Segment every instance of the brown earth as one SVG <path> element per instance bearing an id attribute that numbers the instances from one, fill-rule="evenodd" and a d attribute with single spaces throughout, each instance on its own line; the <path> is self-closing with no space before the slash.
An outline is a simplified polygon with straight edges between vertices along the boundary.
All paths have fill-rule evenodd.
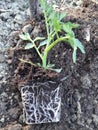
<path id="1" fill-rule="evenodd" d="M 16 35 L 16 32 L 15 34 L 15 38 L 11 37 L 11 41 L 13 45 L 9 53 L 10 56 L 7 60 L 9 64 L 9 67 L 11 76 L 9 77 L 7 87 L 10 88 L 10 92 L 17 93 L 18 99 L 17 101 L 13 99 L 13 103 L 10 107 L 16 110 L 10 111 L 8 111 L 9 117 L 10 119 L 3 124 L 2 125 L 3 129 L 1 130 L 11 130 L 12 128 L 16 130 L 52 130 L 98 130 L 98 5 L 92 2 L 88 1 L 83 4 L 83 7 L 74 10 L 72 9 L 67 8 L 67 11 L 68 15 L 65 20 L 65 21 L 69 21 L 81 24 L 79 28 L 75 30 L 76 37 L 82 42 L 85 47 L 86 53 L 85 55 L 81 54 L 78 50 L 77 57 L 77 63 L 73 65 L 72 58 L 72 49 L 67 44 L 63 43 L 59 44 L 55 47 L 53 49 L 50 53 L 48 58 L 49 58 L 52 63 L 55 63 L 56 67 L 57 68 L 58 68 L 62 67 L 62 71 L 58 76 L 56 73 L 48 71 L 49 72 L 44 72 L 42 69 L 34 67 L 28 64 L 22 63 L 17 59 L 19 58 L 28 58 L 35 62 L 40 60 L 36 59 L 37 55 L 34 51 L 35 50 L 24 51 L 22 48 L 24 47 L 20 44 L 22 43 Z M 61 119 L 59 123 L 55 123 L 36 125 L 26 125 L 22 120 L 22 107 L 21 105 L 20 86 L 26 83 L 30 82 L 35 82 L 36 80 L 39 81 L 41 80 L 43 82 L 49 80 L 54 80 L 58 82 L 62 82 L 62 104 Z M 38 30 L 36 35 L 41 32 L 42 34 L 44 31 L 44 23 L 42 20 L 41 22 L 31 23 L 33 22 L 28 22 L 25 26 L 30 25 L 32 29 L 28 31 L 34 34 L 34 27 L 39 25 L 40 29 Z M 17 117 L 13 117 L 14 113 L 15 111 L 16 113 Z M 14 48 L 19 44 L 18 48 Z M 18 31 L 17 34 L 18 36 Z"/>

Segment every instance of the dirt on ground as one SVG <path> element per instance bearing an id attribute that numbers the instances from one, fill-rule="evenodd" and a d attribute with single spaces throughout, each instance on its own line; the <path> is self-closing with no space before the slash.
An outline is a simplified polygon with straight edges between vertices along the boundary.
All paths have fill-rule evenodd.
<path id="1" fill-rule="evenodd" d="M 73 63 L 72 58 L 72 48 L 68 45 L 64 43 L 56 45 L 49 54 L 49 58 L 52 63 L 55 63 L 57 69 L 58 68 L 62 67 L 61 74 L 57 74 L 53 72 L 49 71 L 46 72 L 39 68 L 33 67 L 31 65 L 23 63 L 18 60 L 20 58 L 26 58 L 31 60 L 34 62 L 39 60 L 35 51 L 34 50 L 24 51 L 22 42 L 18 36 L 20 32 L 24 30 L 29 31 L 33 35 L 37 35 L 40 33 L 45 33 L 44 20 L 42 20 L 42 17 L 35 22 L 34 20 L 28 21 L 21 25 L 22 27 L 17 29 L 14 33 L 12 31 L 9 39 L 10 43 L 10 50 L 4 53 L 6 58 L 6 61 L 9 67 L 6 82 L 5 81 L 1 84 L 0 89 L 1 98 L 0 107 L 1 114 L 0 115 L 0 129 L 3 130 L 79 130 L 98 130 L 98 4 L 90 1 L 85 1 L 80 7 L 76 8 L 65 8 L 68 15 L 63 21 L 69 21 L 80 24 L 79 28 L 74 30 L 76 36 L 83 44 L 85 48 L 86 54 L 82 54 L 78 49 L 77 56 L 77 60 L 76 64 Z M 23 109 L 20 91 L 20 86 L 28 83 L 37 82 L 35 80 L 43 82 L 49 80 L 57 81 L 62 83 L 61 92 L 62 90 L 62 102 L 61 117 L 60 122 L 56 123 L 43 124 L 37 125 L 26 125 L 23 119 Z"/>

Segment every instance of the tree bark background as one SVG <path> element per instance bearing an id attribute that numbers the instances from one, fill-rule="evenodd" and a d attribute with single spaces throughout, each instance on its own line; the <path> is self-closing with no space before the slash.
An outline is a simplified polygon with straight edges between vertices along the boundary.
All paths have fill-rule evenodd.
<path id="1" fill-rule="evenodd" d="M 29 0 L 29 4 L 30 12 L 30 19 L 34 18 L 37 14 L 37 12 L 38 14 L 37 9 L 39 2 L 39 0 Z"/>

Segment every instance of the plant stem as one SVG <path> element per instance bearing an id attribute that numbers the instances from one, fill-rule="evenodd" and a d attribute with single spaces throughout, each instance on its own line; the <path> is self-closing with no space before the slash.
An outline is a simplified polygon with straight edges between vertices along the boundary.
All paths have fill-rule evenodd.
<path id="1" fill-rule="evenodd" d="M 64 37 L 62 37 L 56 40 L 49 45 L 45 50 L 46 53 L 47 51 L 47 55 L 49 51 L 58 43 L 62 41 L 64 41 L 70 37 L 68 36 Z"/>
<path id="2" fill-rule="evenodd" d="M 49 33 L 48 22 L 47 16 L 45 11 L 44 10 L 45 21 L 47 33 L 48 37 L 49 35 Z"/>
<path id="3" fill-rule="evenodd" d="M 44 9 L 44 12 L 45 22 L 47 34 L 48 38 L 48 40 L 47 47 L 49 44 L 50 40 L 49 36 L 50 37 L 49 29 L 48 22 L 47 13 L 45 11 Z"/>
<path id="4" fill-rule="evenodd" d="M 44 52 L 44 55 L 42 57 L 42 65 L 45 70 L 47 69 L 47 64 L 46 66 L 47 62 L 46 64 L 47 60 L 47 56 L 49 51 L 58 43 L 62 41 L 64 41 L 70 37 L 68 36 L 64 37 L 62 37 L 56 40 L 47 47 L 46 48 Z"/>
<path id="5" fill-rule="evenodd" d="M 22 59 L 18 59 L 22 62 L 27 63 L 32 65 L 33 66 L 37 66 L 37 65 L 33 63 L 30 61 L 29 61 Z"/>
<path id="6" fill-rule="evenodd" d="M 56 33 L 57 39 L 59 39 L 59 36 L 57 32 Z"/>
<path id="7" fill-rule="evenodd" d="M 34 43 L 34 47 L 42 61 L 42 56 L 37 47 L 33 40 L 30 38 L 30 40 L 32 43 L 33 45 Z"/>
<path id="8" fill-rule="evenodd" d="M 42 65 L 45 70 L 47 69 L 47 54 L 49 53 L 45 52 L 44 53 L 44 54 L 42 58 Z"/>

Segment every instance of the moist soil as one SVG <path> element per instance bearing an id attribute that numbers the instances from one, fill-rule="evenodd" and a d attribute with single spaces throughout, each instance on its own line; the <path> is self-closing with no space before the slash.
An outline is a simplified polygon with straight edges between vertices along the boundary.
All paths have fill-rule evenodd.
<path id="1" fill-rule="evenodd" d="M 98 130 L 98 4 L 94 3 L 90 1 L 86 2 L 86 0 L 82 6 L 82 7 L 74 9 L 70 8 L 66 8 L 68 15 L 63 21 L 69 21 L 80 24 L 79 28 L 74 30 L 76 36 L 83 44 L 85 48 L 86 54 L 82 54 L 78 49 L 77 54 L 77 60 L 76 64 L 73 63 L 72 58 L 72 48 L 68 44 L 63 42 L 54 47 L 49 54 L 48 58 L 50 62 L 56 65 L 55 68 L 63 68 L 60 74 L 50 71 L 44 71 L 42 68 L 34 67 L 29 64 L 19 61 L 19 58 L 28 59 L 33 62 L 40 62 L 38 56 L 34 50 L 25 50 L 23 49 L 26 44 L 27 43 L 20 40 L 18 35 L 25 29 L 29 32 L 31 36 L 44 35 L 45 37 L 45 30 L 44 21 L 42 16 L 38 19 L 30 21 L 27 21 L 19 31 L 15 32 L 14 36 L 10 37 L 11 45 L 10 50 L 5 53 L 5 57 L 7 54 L 8 56 L 6 60 L 9 65 L 9 75 L 6 84 L 2 84 L 2 90 L 7 92 L 9 96 L 13 92 L 12 101 L 6 100 L 3 102 L 7 103 L 7 107 L 5 111 L 4 117 L 5 121 L 2 123 L 3 117 L 1 123 L 1 130 L 9 130 L 12 128 L 16 130 L 73 130 Z M 60 122 L 56 123 L 43 124 L 39 125 L 26 125 L 23 119 L 23 115 L 20 91 L 21 86 L 27 84 L 31 84 L 37 82 L 46 82 L 49 80 L 54 81 L 58 83 L 62 83 L 61 91 L 62 99 L 62 104 L 61 117 Z M 8 90 L 5 89 L 8 88 Z"/>

